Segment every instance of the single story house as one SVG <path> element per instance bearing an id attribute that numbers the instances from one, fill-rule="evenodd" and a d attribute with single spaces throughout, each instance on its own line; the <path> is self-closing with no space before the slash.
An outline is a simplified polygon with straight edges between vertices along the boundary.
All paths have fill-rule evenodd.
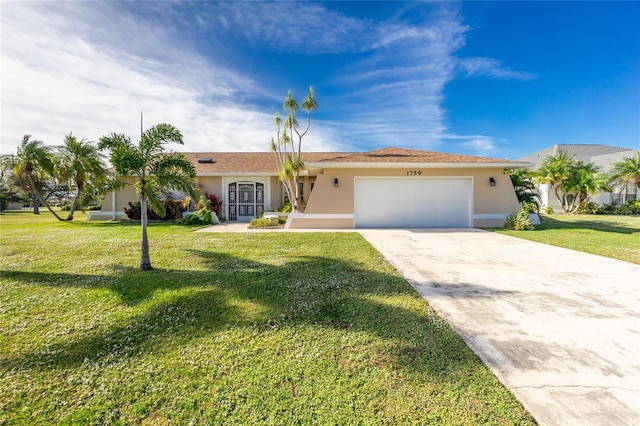
<path id="1" fill-rule="evenodd" d="M 529 163 L 481 157 L 397 148 L 387 148 L 366 152 L 303 152 L 304 168 L 301 173 L 300 188 L 303 199 L 307 204 L 304 213 L 289 214 L 286 228 L 309 228 L 422 227 L 457 228 L 502 226 L 507 215 L 520 209 L 510 177 L 504 172 L 516 168 L 533 166 Z M 203 193 L 214 194 L 223 200 L 224 218 L 229 221 L 250 221 L 261 213 L 279 208 L 285 202 L 285 190 L 279 179 L 274 154 L 269 152 L 249 153 L 212 152 L 208 153 L 184 153 L 196 167 L 198 185 Z M 101 212 L 96 212 L 92 219 L 116 219 L 122 217 L 126 204 L 137 199 L 133 187 L 106 195 Z"/>
<path id="2" fill-rule="evenodd" d="M 573 158 L 584 163 L 592 162 L 601 169 L 602 173 L 609 173 L 613 164 L 634 156 L 640 150 L 597 144 L 557 144 L 517 159 L 519 161 L 532 163 L 534 170 L 540 167 L 547 157 L 557 155 L 560 151 L 565 151 Z M 611 192 L 603 191 L 596 195 L 590 195 L 589 200 L 599 205 L 610 204 L 622 205 L 629 200 L 640 200 L 640 194 L 632 181 L 625 185 L 614 185 Z M 562 209 L 549 184 L 538 184 L 537 188 L 541 196 L 541 207 L 550 206 L 557 212 Z"/>

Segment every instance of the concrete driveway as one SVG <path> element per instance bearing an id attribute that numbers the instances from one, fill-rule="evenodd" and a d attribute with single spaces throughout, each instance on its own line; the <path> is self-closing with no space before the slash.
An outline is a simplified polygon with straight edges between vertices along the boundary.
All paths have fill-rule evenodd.
<path id="1" fill-rule="evenodd" d="M 628 263 L 479 230 L 388 230 L 360 230 L 362 234 L 460 334 L 466 342 L 503 383 L 515 394 L 541 425 L 640 425 L 640 266 Z"/>

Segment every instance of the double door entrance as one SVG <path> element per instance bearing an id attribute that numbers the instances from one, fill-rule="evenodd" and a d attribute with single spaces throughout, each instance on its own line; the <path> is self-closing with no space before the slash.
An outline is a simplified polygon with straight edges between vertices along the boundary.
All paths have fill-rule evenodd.
<path id="1" fill-rule="evenodd" d="M 228 185 L 228 220 L 233 221 L 248 222 L 257 217 L 264 209 L 264 184 L 256 182 L 233 182 Z"/>

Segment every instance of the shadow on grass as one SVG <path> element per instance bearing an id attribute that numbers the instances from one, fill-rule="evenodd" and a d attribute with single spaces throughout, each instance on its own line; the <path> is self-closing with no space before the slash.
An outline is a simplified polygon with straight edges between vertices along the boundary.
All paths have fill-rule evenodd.
<path id="1" fill-rule="evenodd" d="M 58 287 L 103 288 L 115 292 L 124 304 L 135 308 L 114 325 L 77 338 L 54 343 L 36 350 L 0 360 L 1 369 L 16 369 L 69 368 L 85 362 L 108 361 L 152 351 L 163 351 L 174 347 L 176 339 L 186 341 L 230 327 L 252 327 L 258 330 L 303 326 L 319 327 L 347 332 L 353 331 L 371 333 L 388 342 L 377 358 L 382 363 L 385 359 L 396 368 L 442 377 L 457 372 L 463 365 L 482 364 L 449 327 L 428 308 L 418 312 L 390 302 L 393 296 L 419 297 L 401 277 L 360 268 L 357 263 L 323 257 L 303 256 L 281 265 L 274 265 L 236 257 L 224 253 L 188 249 L 184 255 L 198 256 L 205 268 L 201 270 L 162 270 L 142 271 L 131 268 L 116 267 L 116 275 L 51 274 L 32 272 L 0 271 L 4 280 Z"/>
<path id="2" fill-rule="evenodd" d="M 616 222 L 611 220 L 583 219 L 562 220 L 548 216 L 541 216 L 541 224 L 536 226 L 536 230 L 560 230 L 564 229 L 573 230 L 592 230 L 604 232 L 627 234 L 632 234 L 640 232 L 640 228 L 632 228 L 621 222 Z"/>

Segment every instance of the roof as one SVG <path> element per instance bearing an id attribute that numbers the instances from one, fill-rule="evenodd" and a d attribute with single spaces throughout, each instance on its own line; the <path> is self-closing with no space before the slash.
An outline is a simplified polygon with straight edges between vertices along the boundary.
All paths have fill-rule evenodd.
<path id="1" fill-rule="evenodd" d="M 365 164 L 371 167 L 374 162 L 377 166 L 400 166 L 404 164 L 433 164 L 445 166 L 454 165 L 481 165 L 497 167 L 519 167 L 531 165 L 519 162 L 483 157 L 399 148 L 386 148 L 365 152 L 303 152 L 302 159 L 304 163 L 320 168 L 332 165 L 340 167 L 347 167 Z M 195 166 L 197 174 L 202 175 L 235 174 L 264 174 L 277 175 L 278 171 L 276 166 L 274 154 L 270 152 L 199 152 L 195 153 L 183 153 Z"/>
<path id="2" fill-rule="evenodd" d="M 633 157 L 636 153 L 640 153 L 640 150 L 626 150 L 603 155 L 599 155 L 591 157 L 590 161 L 601 168 L 603 172 L 608 172 L 612 164 L 623 161 L 627 158 Z"/>
<path id="3" fill-rule="evenodd" d="M 376 167 L 400 167 L 410 165 L 428 165 L 432 167 L 467 167 L 472 165 L 476 167 L 527 167 L 532 165 L 528 163 L 494 158 L 436 152 L 391 147 L 360 153 L 346 153 L 315 162 L 309 161 L 305 163 L 311 167 L 352 167 L 357 168 L 372 167 L 374 163 Z"/>
<path id="4" fill-rule="evenodd" d="M 195 166 L 197 174 L 207 174 L 260 173 L 277 175 L 278 172 L 275 161 L 274 153 L 270 152 L 199 152 L 197 153 L 183 153 Z M 345 153 L 315 152 L 303 152 L 303 161 L 318 161 L 338 155 L 342 155 Z M 212 162 L 198 162 L 206 159 L 211 159 Z"/>
<path id="5" fill-rule="evenodd" d="M 565 151 L 575 159 L 584 162 L 592 162 L 594 157 L 599 156 L 617 153 L 626 153 L 633 150 L 625 148 L 599 144 L 556 144 L 518 159 L 520 161 L 533 162 L 536 168 L 540 166 L 546 157 L 556 155 L 561 151 Z M 605 165 L 601 167 L 607 168 Z M 614 162 L 620 160 L 614 160 Z"/>
<path id="6" fill-rule="evenodd" d="M 343 163 L 360 163 L 364 162 L 369 163 L 501 163 L 510 164 L 514 161 L 483 157 L 427 151 L 391 147 L 360 153 L 346 153 L 318 161 L 320 162 Z"/>

